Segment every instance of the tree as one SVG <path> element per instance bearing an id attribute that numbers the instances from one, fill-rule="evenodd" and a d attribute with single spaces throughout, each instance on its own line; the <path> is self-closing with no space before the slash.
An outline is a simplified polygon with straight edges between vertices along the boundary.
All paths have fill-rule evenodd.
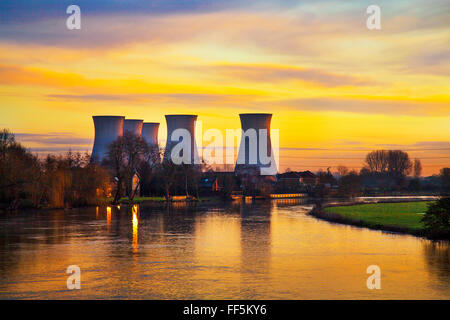
<path id="1" fill-rule="evenodd" d="M 334 177 L 331 172 L 329 167 L 328 167 L 326 172 L 324 172 L 321 168 L 317 173 L 317 175 L 319 179 L 319 183 L 322 184 L 328 184 L 333 185 L 337 183 L 336 179 Z"/>
<path id="2" fill-rule="evenodd" d="M 400 150 L 389 150 L 388 153 L 388 169 L 389 173 L 405 176 L 409 174 L 411 170 L 412 166 L 412 162 L 410 161 L 408 153 L 404 152 Z"/>
<path id="3" fill-rule="evenodd" d="M 337 170 L 338 173 L 340 177 L 342 177 L 348 174 L 349 173 L 349 169 L 346 166 L 342 165 L 338 165 Z"/>
<path id="4" fill-rule="evenodd" d="M 135 135 L 127 130 L 124 135 L 120 137 L 109 146 L 108 151 L 108 155 L 104 164 L 109 167 L 113 174 L 117 185 L 113 203 L 118 203 L 122 195 L 123 189 L 123 184 L 125 187 L 125 193 L 131 202 L 136 195 L 139 187 L 139 182 L 133 189 L 133 180 L 136 175 L 140 180 L 140 176 L 144 171 L 145 164 L 149 161 L 151 149 L 141 137 Z"/>
<path id="5" fill-rule="evenodd" d="M 389 155 L 388 157 L 389 152 L 385 150 L 375 150 L 377 151 L 373 151 L 366 155 L 366 166 L 371 172 L 375 172 L 382 173 L 387 171 L 389 166 Z"/>
<path id="6" fill-rule="evenodd" d="M 163 158 L 159 172 L 160 180 L 163 181 L 163 187 L 166 200 L 169 200 L 171 195 L 171 190 L 176 180 L 178 172 L 178 166 L 168 159 L 167 158 Z"/>
<path id="7" fill-rule="evenodd" d="M 119 137 L 118 139 L 109 145 L 108 150 L 107 158 L 105 159 L 103 164 L 110 169 L 114 180 L 116 184 L 116 188 L 113 201 L 113 204 L 118 204 L 122 194 L 122 190 L 124 181 L 125 173 L 125 169 L 124 165 L 125 161 L 124 145 L 124 141 L 123 137 Z"/>
<path id="8" fill-rule="evenodd" d="M 422 170 L 422 165 L 420 159 L 417 159 L 417 157 L 414 161 L 414 177 L 419 178 L 421 176 Z"/>
<path id="9" fill-rule="evenodd" d="M 340 180 L 339 181 L 339 193 L 341 196 L 348 197 L 354 197 L 358 195 L 360 193 L 361 189 L 361 179 L 357 172 L 355 171 L 351 171 L 346 175 L 342 176 Z"/>
<path id="10" fill-rule="evenodd" d="M 432 238 L 441 239 L 450 239 L 450 197 L 444 197 L 433 203 L 429 203 L 428 209 L 421 221 L 425 224 L 425 231 L 428 237 Z"/>
<path id="11" fill-rule="evenodd" d="M 127 131 L 123 137 L 123 145 L 125 158 L 124 169 L 124 178 L 126 195 L 127 195 L 130 201 L 132 201 L 136 195 L 139 187 L 139 183 L 136 184 L 135 188 L 133 188 L 133 179 L 136 174 L 139 180 L 140 178 L 140 173 L 142 173 L 142 168 L 149 158 L 150 148 L 146 142 L 139 136 Z"/>
<path id="12" fill-rule="evenodd" d="M 35 204 L 40 198 L 39 194 L 43 188 L 39 188 L 39 184 L 41 177 L 41 169 L 39 159 L 24 148 L 21 144 L 16 142 L 14 135 L 4 128 L 0 133 L 0 202 L 6 203 L 9 209 L 17 209 L 23 200 L 28 200 L 33 199 Z"/>
<path id="13" fill-rule="evenodd" d="M 442 187 L 445 192 L 450 192 L 450 168 L 442 168 L 440 171 L 440 178 Z"/>

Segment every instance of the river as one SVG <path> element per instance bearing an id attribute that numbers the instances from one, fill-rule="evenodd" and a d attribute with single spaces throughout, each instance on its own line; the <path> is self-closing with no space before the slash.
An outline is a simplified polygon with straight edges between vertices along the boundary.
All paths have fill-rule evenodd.
<path id="1" fill-rule="evenodd" d="M 105 207 L 64 210 L 6 213 L 0 214 L 0 299 L 422 299 L 450 299 L 450 247 L 448 242 L 434 242 L 408 235 L 388 233 L 326 222 L 307 215 L 309 207 L 303 200 L 274 200 L 269 202 L 233 203 L 222 205 L 197 205 L 175 204 L 169 208 L 163 205 L 143 205 L 132 207 Z M 81 290 L 68 290 L 66 269 L 69 265 L 78 265 L 81 270 Z M 368 290 L 366 268 L 371 265 L 378 265 L 381 271 L 381 290 Z"/>

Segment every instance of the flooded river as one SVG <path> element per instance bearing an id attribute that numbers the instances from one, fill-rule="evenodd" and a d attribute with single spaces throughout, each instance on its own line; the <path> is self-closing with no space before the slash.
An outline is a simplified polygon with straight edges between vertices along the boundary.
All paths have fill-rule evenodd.
<path id="1" fill-rule="evenodd" d="M 307 299 L 450 299 L 450 247 L 448 242 L 434 242 L 408 235 L 395 234 L 330 223 L 306 215 L 309 207 L 300 200 L 275 200 L 270 202 L 236 203 L 221 205 L 196 205 L 176 204 L 170 207 L 151 205 L 118 208 L 111 207 L 0 214 L 0 299 L 30 298 L 35 299 Z M 381 290 L 369 290 L 366 285 L 367 275 L 366 270 L 372 264 L 381 268 Z M 81 271 L 81 290 L 68 290 L 66 268 L 71 265 L 78 265 Z"/>

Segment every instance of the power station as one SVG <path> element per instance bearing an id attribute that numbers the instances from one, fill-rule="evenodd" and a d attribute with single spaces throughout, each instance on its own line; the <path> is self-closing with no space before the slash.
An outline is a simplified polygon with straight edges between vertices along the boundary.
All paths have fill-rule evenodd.
<path id="1" fill-rule="evenodd" d="M 127 131 L 138 137 L 141 137 L 143 126 L 143 120 L 131 119 L 126 119 L 124 120 L 123 131 L 124 135 Z"/>
<path id="2" fill-rule="evenodd" d="M 271 138 L 270 134 L 272 114 L 266 113 L 244 113 L 239 115 L 241 123 L 242 135 L 235 168 L 235 174 L 242 173 L 272 175 L 272 173 L 261 173 L 275 166 L 275 157 L 273 152 Z M 159 123 L 148 122 L 144 123 L 143 120 L 130 119 L 126 119 L 122 116 L 93 116 L 95 131 L 95 139 L 92 154 L 92 160 L 100 162 L 107 156 L 108 150 L 108 146 L 118 138 L 128 131 L 138 136 L 143 138 L 146 143 L 152 146 L 158 146 L 158 137 Z M 184 147 L 187 144 L 190 149 L 186 148 L 182 148 L 174 151 L 179 156 L 184 159 L 188 158 L 191 164 L 197 164 L 199 159 L 198 152 L 195 140 L 195 126 L 198 115 L 181 115 L 176 114 L 165 116 L 167 124 L 167 138 L 166 147 L 164 153 L 164 158 L 173 161 L 172 156 L 173 148 L 186 138 L 190 141 L 184 141 Z M 182 153 L 190 151 L 190 156 Z"/>
<path id="3" fill-rule="evenodd" d="M 239 115 L 242 129 L 242 137 L 235 168 L 235 172 L 239 174 L 242 170 L 247 171 L 257 170 L 257 174 L 261 174 L 261 169 L 268 168 L 275 165 L 275 159 L 272 147 L 270 133 L 270 129 L 272 114 L 264 113 L 245 113 Z M 267 136 L 262 135 L 264 131 Z"/>
<path id="4" fill-rule="evenodd" d="M 159 123 L 145 123 L 143 124 L 142 133 L 142 137 L 145 142 L 150 146 L 152 151 L 151 156 L 149 162 L 152 163 L 160 163 L 161 160 L 160 155 L 159 149 L 158 138 Z"/>
<path id="5" fill-rule="evenodd" d="M 145 122 L 143 123 L 142 132 L 142 137 L 146 143 L 152 146 L 158 145 L 158 137 L 159 123 L 149 123 Z"/>
<path id="6" fill-rule="evenodd" d="M 95 129 L 95 136 L 92 154 L 92 160 L 95 161 L 102 162 L 107 155 L 109 145 L 113 142 L 119 137 L 123 135 L 124 123 L 125 117 L 121 116 L 93 116 L 94 125 Z"/>
<path id="7" fill-rule="evenodd" d="M 164 154 L 164 158 L 169 160 L 173 160 L 171 156 L 172 151 L 173 147 L 183 140 L 180 136 L 178 139 L 172 140 L 176 134 L 176 129 L 182 129 L 189 134 L 190 144 L 190 163 L 194 164 L 196 159 L 198 159 L 196 143 L 195 142 L 195 124 L 197 119 L 197 115 L 166 115 L 167 129 L 167 139 L 166 148 Z M 181 153 L 180 156 L 184 156 Z M 180 131 L 177 132 L 180 133 Z"/>

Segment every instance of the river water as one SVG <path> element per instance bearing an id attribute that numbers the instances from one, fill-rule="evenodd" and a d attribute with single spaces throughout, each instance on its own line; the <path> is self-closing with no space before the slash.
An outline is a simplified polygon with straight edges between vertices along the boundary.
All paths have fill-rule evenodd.
<path id="1" fill-rule="evenodd" d="M 176 204 L 170 207 L 151 205 L 128 207 L 106 207 L 38 212 L 6 213 L 0 215 L 0 299 L 251 299 L 450 299 L 450 247 L 448 242 L 433 242 L 412 236 L 395 234 L 330 223 L 306 215 L 309 208 L 302 200 L 275 200 L 270 202 L 236 203 L 221 205 L 196 205 Z M 68 290 L 66 269 L 69 265 L 78 265 L 81 270 L 81 290 Z M 369 290 L 365 282 L 369 276 L 365 271 L 372 264 L 381 268 L 381 290 Z"/>

